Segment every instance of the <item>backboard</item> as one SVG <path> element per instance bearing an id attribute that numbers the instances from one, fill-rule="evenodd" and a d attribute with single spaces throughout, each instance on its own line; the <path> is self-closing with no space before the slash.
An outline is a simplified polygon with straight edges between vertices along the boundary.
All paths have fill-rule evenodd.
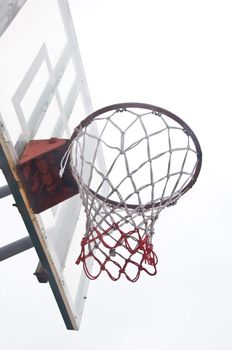
<path id="1" fill-rule="evenodd" d="M 92 112 L 91 102 L 71 16 L 67 0 L 48 0 L 45 5 L 43 1 L 37 0 L 5 1 L 3 15 L 0 19 L 0 108 L 0 139 L 1 167 L 38 255 L 40 261 L 49 274 L 49 282 L 67 328 L 77 330 L 79 328 L 88 286 L 88 280 L 80 267 L 74 263 L 79 253 L 80 241 L 84 232 L 85 223 L 84 214 L 81 210 L 79 194 L 40 214 L 36 214 L 32 211 L 16 169 L 16 165 L 21 154 L 29 140 L 56 137 L 69 138 L 75 126 L 83 119 Z M 77 234 L 76 226 L 81 234 Z"/>

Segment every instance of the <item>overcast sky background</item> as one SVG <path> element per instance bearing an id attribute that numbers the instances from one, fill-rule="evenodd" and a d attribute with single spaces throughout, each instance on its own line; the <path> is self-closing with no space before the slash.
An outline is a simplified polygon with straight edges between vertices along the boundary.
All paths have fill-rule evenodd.
<path id="1" fill-rule="evenodd" d="M 159 258 L 158 273 L 155 277 L 143 276 L 135 285 L 124 280 L 115 283 L 103 276 L 90 284 L 87 301 L 80 331 L 74 332 L 66 330 L 49 286 L 39 284 L 33 275 L 38 259 L 35 252 L 31 250 L 0 264 L 0 343 L 2 349 L 88 349 L 104 350 L 153 348 L 157 350 L 219 350 L 230 350 L 232 346 L 231 326 L 232 322 L 232 292 L 231 269 L 232 265 L 231 210 L 232 198 L 231 175 L 231 104 L 232 60 L 231 37 L 232 29 L 230 1 L 197 0 L 193 1 L 119 0 L 69 0 L 94 109 L 113 103 L 129 101 L 147 102 L 170 110 L 188 123 L 197 135 L 203 150 L 203 168 L 196 185 L 179 201 L 178 205 L 164 211 L 160 217 L 156 230 L 155 249 Z M 16 209 L 12 211 L 13 198 L 9 197 L 0 201 L 1 223 L 0 246 L 27 234 Z"/>

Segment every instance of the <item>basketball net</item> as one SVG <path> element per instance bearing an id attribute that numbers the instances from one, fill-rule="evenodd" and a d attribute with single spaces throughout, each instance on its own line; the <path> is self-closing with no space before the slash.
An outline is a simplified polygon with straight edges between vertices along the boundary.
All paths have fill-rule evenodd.
<path id="1" fill-rule="evenodd" d="M 137 104 L 122 104 L 103 109 L 87 118 L 76 128 L 70 144 L 70 149 L 64 158 L 62 164 L 64 169 L 70 152 L 72 170 L 78 184 L 81 198 L 86 214 L 86 231 L 81 243 L 81 252 L 76 262 L 83 265 L 86 275 L 91 279 L 96 279 L 104 270 L 114 282 L 124 274 L 129 281 L 136 282 L 143 271 L 151 275 L 156 275 L 157 256 L 154 251 L 153 240 L 155 229 L 155 225 L 160 213 L 163 209 L 176 203 L 181 196 L 194 184 L 199 172 L 201 163 L 201 153 L 199 144 L 190 128 L 177 117 L 166 111 L 154 106 Z"/>

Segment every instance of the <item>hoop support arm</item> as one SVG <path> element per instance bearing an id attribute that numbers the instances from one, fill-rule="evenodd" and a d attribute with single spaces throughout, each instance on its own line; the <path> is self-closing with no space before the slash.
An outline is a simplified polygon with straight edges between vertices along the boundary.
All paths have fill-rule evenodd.
<path id="1" fill-rule="evenodd" d="M 30 237 L 28 236 L 14 242 L 4 246 L 0 248 L 0 261 L 2 261 L 14 256 L 27 250 L 33 248 L 33 244 Z"/>
<path id="2" fill-rule="evenodd" d="M 10 195 L 11 193 L 11 192 L 8 185 L 6 185 L 1 187 L 0 188 L 0 199 Z"/>

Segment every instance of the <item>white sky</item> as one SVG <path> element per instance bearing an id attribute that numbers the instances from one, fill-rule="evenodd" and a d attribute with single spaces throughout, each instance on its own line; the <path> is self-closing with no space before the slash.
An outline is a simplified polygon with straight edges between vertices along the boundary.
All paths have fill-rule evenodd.
<path id="1" fill-rule="evenodd" d="M 69 349 L 122 350 L 148 348 L 159 350 L 219 350 L 230 350 L 232 346 L 231 328 L 232 316 L 232 292 L 231 269 L 232 265 L 230 208 L 232 203 L 231 170 L 231 134 L 230 130 L 231 104 L 232 59 L 231 38 L 232 29 L 230 1 L 186 0 L 167 1 L 145 0 L 141 1 L 123 0 L 69 0 L 75 24 L 94 109 L 113 103 L 128 101 L 148 102 L 172 111 L 186 121 L 197 134 L 203 150 L 203 168 L 196 186 L 181 199 L 178 205 L 163 212 L 157 225 L 155 241 L 155 249 L 159 258 L 158 273 L 155 277 L 143 276 L 138 283 L 132 284 L 123 280 L 116 283 L 103 277 L 91 283 L 80 332 L 67 332 L 48 285 L 39 285 L 32 274 L 38 262 L 35 252 L 31 250 L 0 264 L 0 341 L 2 349 Z M 15 208 L 14 215 L 9 217 L 13 198 L 1 199 L 1 225 L 0 246 L 18 238 L 18 234 L 25 237 L 26 231 Z"/>

